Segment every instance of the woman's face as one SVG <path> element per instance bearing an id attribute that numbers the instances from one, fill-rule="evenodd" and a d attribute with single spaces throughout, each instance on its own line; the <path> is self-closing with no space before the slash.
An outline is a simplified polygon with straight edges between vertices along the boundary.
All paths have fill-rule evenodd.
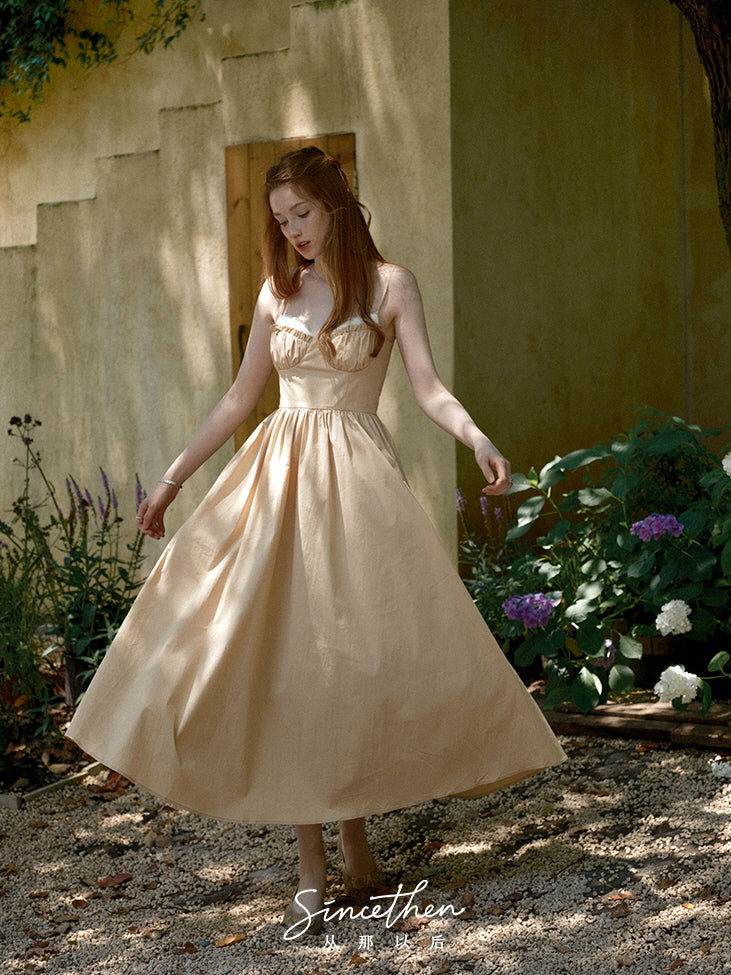
<path id="1" fill-rule="evenodd" d="M 331 216 L 315 203 L 305 198 L 295 184 L 286 184 L 275 189 L 270 193 L 269 200 L 273 215 L 279 224 L 285 237 L 306 260 L 313 260 L 322 255 L 330 226 Z"/>

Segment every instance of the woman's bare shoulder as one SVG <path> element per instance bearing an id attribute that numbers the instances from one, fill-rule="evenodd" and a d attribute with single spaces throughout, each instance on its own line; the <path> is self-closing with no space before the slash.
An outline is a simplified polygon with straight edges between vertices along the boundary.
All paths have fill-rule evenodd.
<path id="1" fill-rule="evenodd" d="M 382 290 L 388 289 L 388 294 L 400 297 L 408 297 L 419 293 L 418 285 L 415 275 L 407 268 L 396 264 L 383 262 L 377 266 L 377 279 Z"/>
<path id="2" fill-rule="evenodd" d="M 278 315 L 281 304 L 281 300 L 274 294 L 269 280 L 265 280 L 261 287 L 257 300 L 257 311 L 274 321 Z"/>

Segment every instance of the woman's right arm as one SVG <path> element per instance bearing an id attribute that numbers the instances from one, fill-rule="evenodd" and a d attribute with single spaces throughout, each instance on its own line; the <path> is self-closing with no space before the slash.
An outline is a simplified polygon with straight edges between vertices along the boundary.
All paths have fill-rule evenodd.
<path id="1" fill-rule="evenodd" d="M 272 369 L 270 346 L 271 329 L 276 315 L 277 302 L 266 283 L 260 292 L 253 316 L 251 332 L 241 366 L 233 384 L 183 451 L 168 468 L 162 477 L 167 481 L 174 481 L 175 485 L 160 482 L 138 508 L 137 525 L 139 530 L 155 539 L 165 537 L 164 512 L 177 495 L 182 484 L 231 437 L 236 430 L 250 415 L 263 392 Z"/>

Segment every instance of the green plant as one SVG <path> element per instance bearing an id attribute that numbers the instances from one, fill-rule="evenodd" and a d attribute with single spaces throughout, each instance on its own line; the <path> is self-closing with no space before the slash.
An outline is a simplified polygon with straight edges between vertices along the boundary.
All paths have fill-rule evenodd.
<path id="1" fill-rule="evenodd" d="M 636 662 L 643 654 L 641 638 L 680 633 L 701 652 L 710 642 L 727 646 L 731 632 L 731 477 L 705 445 L 713 431 L 703 431 L 679 419 L 648 410 L 635 428 L 605 444 L 554 459 L 541 470 L 514 476 L 514 492 L 530 492 L 507 531 L 500 552 L 490 551 L 469 536 L 464 549 L 470 568 L 467 584 L 487 621 L 502 640 L 518 666 L 528 666 L 542 658 L 547 673 L 546 708 L 567 700 L 587 712 L 610 693 L 625 693 L 634 684 Z M 725 649 L 713 654 L 711 671 L 723 676 L 729 659 Z M 705 709 L 711 698 L 709 677 L 697 686 Z"/>
<path id="2" fill-rule="evenodd" d="M 137 532 L 133 542 L 125 544 L 116 495 L 101 469 L 102 491 L 96 498 L 71 477 L 66 480 L 67 511 L 62 511 L 56 488 L 46 475 L 33 437 L 41 423 L 28 415 L 11 418 L 8 434 L 23 443 L 23 494 L 12 504 L 12 518 L 0 524 L 0 675 L 5 691 L 4 710 L 10 711 L 10 701 L 22 701 L 24 712 L 35 712 L 41 724 L 47 720 L 49 697 L 58 681 L 60 660 L 65 662 L 67 702 L 72 703 L 98 665 L 141 585 L 139 574 L 143 558 L 141 550 L 144 537 Z M 138 502 L 142 493 L 138 481 Z"/>
<path id="3" fill-rule="evenodd" d="M 169 46 L 196 16 L 204 20 L 200 0 L 110 0 L 44 0 L 31 4 L 23 0 L 5 0 L 0 11 L 0 114 L 21 122 L 29 120 L 32 107 L 39 101 L 46 86 L 53 66 L 66 66 L 70 60 L 77 60 L 85 69 L 110 63 L 122 54 L 149 53 L 158 45 Z M 125 42 L 121 39 L 128 27 L 133 37 Z"/>

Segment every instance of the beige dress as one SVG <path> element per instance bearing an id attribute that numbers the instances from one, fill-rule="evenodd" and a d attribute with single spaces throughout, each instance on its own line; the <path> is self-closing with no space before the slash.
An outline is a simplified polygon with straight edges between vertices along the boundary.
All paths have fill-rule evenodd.
<path id="1" fill-rule="evenodd" d="M 407 486 L 390 437 L 375 413 L 393 343 L 388 339 L 374 359 L 373 333 L 361 322 L 346 323 L 335 332 L 336 361 L 329 365 L 300 321 L 281 314 L 272 330 L 271 353 L 280 378 L 280 404 L 228 464 L 198 508 L 169 543 L 134 604 L 81 703 L 67 732 L 86 752 L 168 801 L 217 819 L 269 823 L 315 823 L 385 812 L 445 795 L 480 796 L 562 761 L 565 756 L 545 721 L 488 630 L 424 512 Z"/>

